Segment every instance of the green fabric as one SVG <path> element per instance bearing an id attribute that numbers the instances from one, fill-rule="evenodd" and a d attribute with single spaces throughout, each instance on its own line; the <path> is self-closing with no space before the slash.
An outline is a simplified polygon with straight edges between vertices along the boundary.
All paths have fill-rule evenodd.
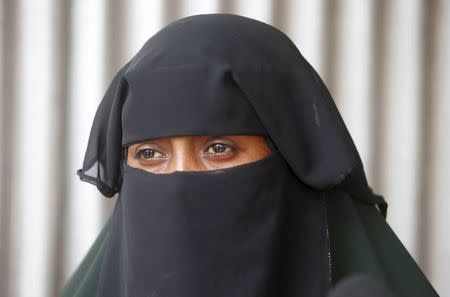
<path id="1" fill-rule="evenodd" d="M 107 236 L 110 228 L 111 218 L 110 216 L 109 218 L 103 227 L 100 233 L 84 258 L 80 264 L 71 276 L 61 292 L 60 297 L 95 297 L 98 281 L 98 277 L 107 241 Z"/>
<path id="2" fill-rule="evenodd" d="M 355 273 L 365 273 L 385 283 L 397 297 L 428 297 L 439 296 L 428 281 L 423 273 L 379 212 L 375 207 L 351 198 L 347 194 L 339 193 L 330 197 L 327 202 L 330 237 L 331 241 L 333 282 L 336 283 L 345 277 Z"/>
<path id="3" fill-rule="evenodd" d="M 329 197 L 327 201 L 328 222 L 331 242 L 332 258 L 332 278 L 333 284 L 346 277 L 354 274 L 363 273 L 370 275 L 384 283 L 395 293 L 396 297 L 433 297 L 438 295 L 415 262 L 386 222 L 384 218 L 374 206 L 368 205 L 351 198 L 346 194 L 337 193 Z M 105 249 L 111 218 L 110 217 L 85 257 L 62 290 L 60 297 L 95 297 L 101 264 Z"/>

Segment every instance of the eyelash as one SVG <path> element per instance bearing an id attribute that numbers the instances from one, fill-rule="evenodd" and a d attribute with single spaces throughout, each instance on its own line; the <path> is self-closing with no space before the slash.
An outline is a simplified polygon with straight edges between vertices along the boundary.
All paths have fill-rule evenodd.
<path id="1" fill-rule="evenodd" d="M 149 148 L 142 148 L 144 149 L 137 150 L 133 155 L 134 159 L 139 160 L 147 161 L 150 160 L 162 159 L 162 157 L 158 157 L 156 158 L 154 157 L 155 153 L 158 153 L 164 156 L 164 154 L 163 154 L 157 150 Z M 148 150 L 152 153 L 153 153 L 151 158 L 144 158 L 143 155 L 144 152 Z"/>
<path id="2" fill-rule="evenodd" d="M 230 151 L 234 151 L 234 147 L 233 147 L 230 145 L 220 142 L 217 142 L 210 144 L 207 148 L 204 153 L 207 155 L 218 154 L 225 154 L 225 153 Z M 215 152 L 211 153 L 207 153 L 207 150 L 208 152 L 210 148 L 215 146 L 217 145 L 221 145 L 226 147 L 224 148 L 228 151 L 223 152 L 219 152 L 217 153 Z"/>
<path id="3" fill-rule="evenodd" d="M 216 142 L 211 144 L 210 144 L 204 152 L 205 155 L 221 155 L 231 151 L 231 152 L 235 150 L 233 146 L 226 144 L 222 142 Z M 154 155 L 156 151 L 162 155 L 164 155 L 162 153 L 154 149 L 149 148 L 145 148 L 143 149 L 137 150 L 133 155 L 134 158 L 138 160 L 141 159 L 147 159 L 142 157 L 144 151 L 148 150 L 154 153 L 152 154 Z M 218 145 L 226 146 L 225 147 L 225 151 L 223 152 L 212 153 L 208 153 L 209 149 Z M 152 157 L 148 159 L 155 159 L 152 155 Z M 160 157 L 156 158 L 159 159 Z"/>

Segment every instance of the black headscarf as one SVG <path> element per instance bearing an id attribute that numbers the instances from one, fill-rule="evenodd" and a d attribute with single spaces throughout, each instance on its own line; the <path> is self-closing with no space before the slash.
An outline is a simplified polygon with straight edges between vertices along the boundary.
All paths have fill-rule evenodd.
<path id="1" fill-rule="evenodd" d="M 359 203 L 378 206 L 385 216 L 386 205 L 382 197 L 374 194 L 367 183 L 361 159 L 338 111 L 323 82 L 287 36 L 276 28 L 262 22 L 234 14 L 204 14 L 182 18 L 164 27 L 146 42 L 140 50 L 114 77 L 96 113 L 82 169 L 77 172 L 81 179 L 94 184 L 107 198 L 119 193 L 115 206 L 98 281 L 97 296 L 143 297 L 160 296 L 170 297 L 251 296 L 325 296 L 332 284 L 332 258 L 326 201 L 336 193 L 344 193 Z M 267 158 L 230 168 L 203 172 L 176 172 L 169 174 L 155 174 L 126 165 L 124 150 L 128 144 L 159 137 L 185 135 L 223 135 L 227 134 L 262 135 L 272 140 L 275 148 Z"/>

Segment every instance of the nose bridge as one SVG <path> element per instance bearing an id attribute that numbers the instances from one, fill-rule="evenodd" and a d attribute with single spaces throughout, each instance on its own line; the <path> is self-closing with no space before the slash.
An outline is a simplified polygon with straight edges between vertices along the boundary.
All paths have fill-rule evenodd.
<path id="1" fill-rule="evenodd" d="M 188 137 L 178 137 L 173 139 L 172 144 L 172 152 L 171 165 L 173 171 L 194 171 L 201 170 L 195 151 L 194 147 L 190 142 Z"/>
<path id="2" fill-rule="evenodd" d="M 199 170 L 194 156 L 190 153 L 186 151 L 181 152 L 179 151 L 174 151 L 175 156 L 174 156 L 173 160 L 174 164 L 173 168 L 177 171 L 186 171 Z"/>

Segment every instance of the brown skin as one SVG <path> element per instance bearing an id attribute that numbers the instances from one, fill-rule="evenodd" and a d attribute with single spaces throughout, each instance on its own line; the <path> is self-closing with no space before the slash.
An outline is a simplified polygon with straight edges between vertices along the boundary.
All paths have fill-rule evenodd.
<path id="1" fill-rule="evenodd" d="M 128 146 L 127 163 L 129 166 L 145 170 L 149 172 L 162 174 L 169 173 L 176 171 L 203 171 L 227 168 L 242 164 L 253 162 L 267 157 L 271 152 L 263 136 L 231 135 L 225 135 L 223 136 L 185 136 L 167 137 L 144 141 L 134 144 Z"/>

